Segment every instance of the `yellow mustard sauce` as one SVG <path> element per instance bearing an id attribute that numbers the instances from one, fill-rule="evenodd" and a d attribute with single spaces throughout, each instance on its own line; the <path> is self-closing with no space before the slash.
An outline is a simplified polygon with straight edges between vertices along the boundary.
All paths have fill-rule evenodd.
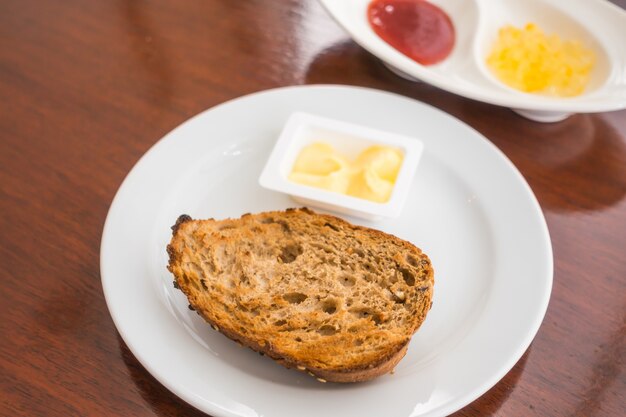
<path id="1" fill-rule="evenodd" d="M 541 28 L 531 22 L 520 29 L 509 25 L 501 28 L 490 54 L 487 59 L 487 65 L 497 78 L 505 84 L 520 91 L 558 97 L 570 97 L 582 94 L 588 83 L 595 60 L 595 53 L 575 40 L 562 40 L 558 35 L 546 35 Z"/>

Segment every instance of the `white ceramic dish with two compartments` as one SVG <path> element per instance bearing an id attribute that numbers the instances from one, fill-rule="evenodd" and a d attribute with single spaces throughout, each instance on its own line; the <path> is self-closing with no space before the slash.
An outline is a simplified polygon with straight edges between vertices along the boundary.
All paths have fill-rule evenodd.
<path id="1" fill-rule="evenodd" d="M 312 207 L 319 208 L 370 220 L 380 220 L 384 218 L 394 218 L 400 215 L 423 149 L 423 143 L 416 138 L 333 119 L 296 111 L 291 115 L 278 139 L 259 179 L 260 185 L 268 189 L 289 194 L 296 202 Z M 366 148 L 374 145 L 389 146 L 400 150 L 404 156 L 389 202 L 381 203 L 371 201 L 296 183 L 289 180 L 288 176 L 300 151 L 306 146 L 315 142 L 324 142 L 329 144 L 340 153 L 353 159 Z"/>
<path id="2" fill-rule="evenodd" d="M 511 108 L 523 116 L 539 122 L 553 122 L 562 120 L 573 113 L 590 113 L 626 109 L 626 11 L 604 0 L 572 0 L 567 2 L 556 0 L 466 0 L 431 0 L 451 17 L 456 33 L 456 42 L 451 54 L 439 64 L 428 66 L 421 65 L 395 49 L 377 36 L 370 26 L 367 17 L 367 8 L 372 0 L 320 0 L 326 9 L 356 42 L 383 61 L 393 71 L 408 78 L 423 81 L 456 94 L 480 101 Z M 508 24 L 520 27 L 530 22 L 535 23 L 547 33 L 559 35 L 562 39 L 577 39 L 595 52 L 596 60 L 591 78 L 585 92 L 579 96 L 568 98 L 556 98 L 516 91 L 497 80 L 486 67 L 485 60 L 500 28 Z"/>

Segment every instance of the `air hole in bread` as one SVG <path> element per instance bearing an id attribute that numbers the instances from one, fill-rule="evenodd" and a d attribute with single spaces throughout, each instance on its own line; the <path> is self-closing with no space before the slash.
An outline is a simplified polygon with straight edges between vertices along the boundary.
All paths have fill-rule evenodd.
<path id="1" fill-rule="evenodd" d="M 363 341 L 359 339 L 358 339 L 354 341 L 354 346 L 359 346 L 363 345 Z"/>
<path id="2" fill-rule="evenodd" d="M 335 329 L 335 327 L 331 325 L 324 325 L 320 327 L 317 332 L 323 336 L 329 336 L 333 335 L 337 333 L 337 329 Z"/>
<path id="3" fill-rule="evenodd" d="M 287 233 L 291 232 L 291 230 L 287 222 L 283 220 L 279 220 L 275 222 L 280 225 L 284 232 L 285 231 Z"/>
<path id="4" fill-rule="evenodd" d="M 326 227 L 328 227 L 336 232 L 339 232 L 340 229 L 334 225 L 330 223 L 329 224 L 328 222 L 323 225 Z"/>
<path id="5" fill-rule="evenodd" d="M 293 243 L 289 244 L 282 248 L 281 253 L 279 256 L 280 260 L 284 263 L 290 263 L 294 261 L 299 255 L 303 253 L 302 247 L 298 244 Z"/>
<path id="6" fill-rule="evenodd" d="M 307 295 L 300 293 L 295 292 L 293 293 L 288 293 L 282 296 L 288 302 L 292 304 L 299 304 L 306 300 L 307 299 Z"/>
<path id="7" fill-rule="evenodd" d="M 411 286 L 415 285 L 415 277 L 412 272 L 404 268 L 401 268 L 400 271 L 404 280 L 407 285 Z"/>
<path id="8" fill-rule="evenodd" d="M 296 337 L 295 340 L 297 342 L 302 342 L 302 339 L 300 337 Z"/>
<path id="9" fill-rule="evenodd" d="M 352 276 L 346 275 L 344 275 L 340 280 L 341 284 L 346 287 L 350 287 L 354 286 L 356 282 L 356 278 Z"/>
<path id="10" fill-rule="evenodd" d="M 325 313 L 330 314 L 334 314 L 337 310 L 337 301 L 335 300 L 325 300 L 322 305 L 322 309 Z"/>
<path id="11" fill-rule="evenodd" d="M 414 257 L 410 255 L 407 255 L 405 259 L 410 265 L 414 267 L 418 267 L 419 265 L 418 260 Z"/>
<path id="12" fill-rule="evenodd" d="M 274 321 L 274 326 L 279 326 L 277 327 L 283 326 L 287 323 L 286 320 L 279 320 L 275 322 Z"/>
<path id="13" fill-rule="evenodd" d="M 205 291 L 208 291 L 208 286 L 207 288 L 206 282 L 204 278 L 201 278 L 200 281 L 202 286 Z"/>
<path id="14" fill-rule="evenodd" d="M 375 312 L 374 312 L 368 308 L 359 308 L 349 311 L 353 314 L 357 316 L 357 318 L 369 319 L 373 321 L 376 325 L 380 325 L 382 322 L 382 318 L 380 314 Z"/>
<path id="15" fill-rule="evenodd" d="M 225 224 L 220 226 L 216 229 L 219 231 L 223 231 L 226 230 L 235 229 L 236 227 L 235 225 L 231 224 Z"/>
<path id="16" fill-rule="evenodd" d="M 260 220 L 261 223 L 264 224 L 268 224 L 275 223 L 275 221 L 273 217 L 268 217 Z"/>
<path id="17" fill-rule="evenodd" d="M 365 257 L 365 253 L 362 249 L 358 248 L 354 250 L 354 253 L 358 255 L 358 256 L 362 258 Z"/>
<path id="18" fill-rule="evenodd" d="M 358 333 L 359 331 L 359 327 L 357 326 L 353 326 L 348 329 L 348 331 L 351 333 Z"/>
<path id="19" fill-rule="evenodd" d="M 350 310 L 350 312 L 360 318 L 368 318 L 371 316 L 371 312 L 369 309 L 365 308 L 356 308 L 358 309 L 354 309 Z"/>

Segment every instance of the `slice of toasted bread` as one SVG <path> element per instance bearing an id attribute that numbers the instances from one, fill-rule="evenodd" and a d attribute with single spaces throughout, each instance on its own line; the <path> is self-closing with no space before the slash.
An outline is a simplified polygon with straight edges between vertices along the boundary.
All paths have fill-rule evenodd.
<path id="1" fill-rule="evenodd" d="M 168 269 L 175 275 L 175 286 L 184 292 L 190 304 L 208 323 L 228 337 L 270 357 L 287 367 L 307 372 L 321 381 L 352 382 L 368 380 L 391 371 L 405 354 L 411 337 L 423 322 L 431 306 L 434 280 L 432 267 L 428 257 L 412 244 L 380 231 L 353 225 L 336 217 L 314 213 L 308 209 L 290 209 L 286 211 L 244 215 L 240 219 L 214 220 L 193 220 L 188 216 L 181 216 L 173 227 L 173 237 L 167 249 L 170 257 Z"/>

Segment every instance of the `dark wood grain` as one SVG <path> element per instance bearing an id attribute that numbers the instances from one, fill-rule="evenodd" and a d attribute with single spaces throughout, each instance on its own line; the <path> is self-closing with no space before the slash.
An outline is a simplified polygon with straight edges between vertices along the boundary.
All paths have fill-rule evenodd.
<path id="1" fill-rule="evenodd" d="M 431 104 L 463 120 L 487 136 L 518 166 L 538 197 L 547 219 L 554 247 L 555 270 L 553 295 L 545 321 L 528 352 L 500 383 L 455 416 L 622 416 L 626 407 L 626 197 L 626 111 L 572 117 L 561 123 L 545 125 L 530 122 L 505 109 L 464 99 L 423 84 L 412 83 L 396 77 L 356 44 L 311 0 L 265 1 L 67 0 L 63 1 L 3 0 L 0 9 L 0 416 L 92 416 L 115 415 L 197 416 L 204 415 L 170 393 L 144 370 L 120 339 L 107 311 L 99 279 L 99 248 L 104 219 L 117 188 L 134 163 L 159 138 L 186 119 L 207 108 L 240 95 L 279 86 L 316 83 L 362 85 L 399 93 Z"/>

